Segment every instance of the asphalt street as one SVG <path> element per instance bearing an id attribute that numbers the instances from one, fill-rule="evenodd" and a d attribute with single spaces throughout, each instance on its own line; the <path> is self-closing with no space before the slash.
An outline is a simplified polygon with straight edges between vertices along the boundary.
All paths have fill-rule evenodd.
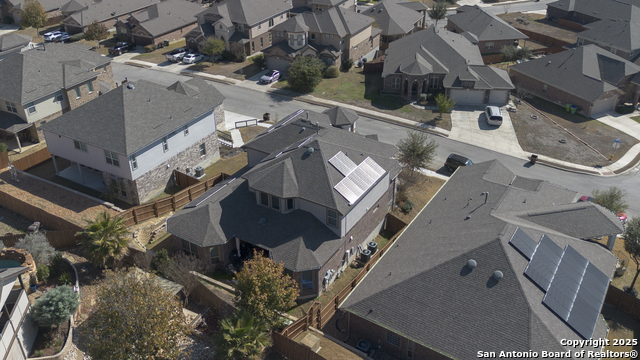
<path id="1" fill-rule="evenodd" d="M 433 136 L 438 145 L 437 155 L 431 166 L 446 173 L 442 166 L 449 153 L 457 153 L 468 157 L 477 163 L 490 160 L 497 159 L 517 175 L 546 180 L 576 191 L 585 195 L 591 194 L 593 189 L 606 189 L 613 185 L 625 190 L 627 194 L 626 200 L 629 205 L 628 216 L 640 216 L 640 177 L 637 166 L 621 175 L 606 177 L 582 174 L 550 167 L 539 163 L 532 166 L 521 159 L 443 137 Z M 312 105 L 285 97 L 260 92 L 245 88 L 211 82 L 226 98 L 224 105 L 226 110 L 261 119 L 263 113 L 270 112 L 273 119 L 276 115 L 281 118 L 294 111 L 302 108 L 314 111 L 324 111 L 324 107 Z M 145 80 L 167 85 L 179 80 L 187 81 L 189 77 L 111 62 L 115 80 L 119 85 L 125 77 L 130 81 Z M 406 136 L 407 128 L 397 125 L 361 116 L 356 130 L 363 135 L 377 134 L 382 142 L 396 144 Z"/>

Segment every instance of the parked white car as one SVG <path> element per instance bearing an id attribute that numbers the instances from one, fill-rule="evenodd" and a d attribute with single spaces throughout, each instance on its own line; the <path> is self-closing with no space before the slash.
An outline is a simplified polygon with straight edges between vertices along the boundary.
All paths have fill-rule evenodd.
<path id="1" fill-rule="evenodd" d="M 203 60 L 204 59 L 204 55 L 200 54 L 187 54 L 183 57 L 182 61 L 183 63 L 188 64 L 194 64 Z"/>
<path id="2" fill-rule="evenodd" d="M 60 38 L 64 35 L 68 36 L 69 35 L 65 32 L 57 31 L 52 31 L 54 32 L 49 32 L 44 34 L 44 41 L 46 42 L 50 42 L 54 41 L 59 38 Z"/>

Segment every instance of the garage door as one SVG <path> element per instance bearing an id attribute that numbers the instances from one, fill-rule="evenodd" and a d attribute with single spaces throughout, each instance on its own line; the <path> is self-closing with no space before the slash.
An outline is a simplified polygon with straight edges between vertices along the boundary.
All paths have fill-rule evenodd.
<path id="1" fill-rule="evenodd" d="M 501 106 L 506 104 L 507 98 L 507 92 L 509 91 L 503 90 L 492 90 L 490 93 L 489 103 L 493 105 L 499 105 Z"/>
<path id="2" fill-rule="evenodd" d="M 452 99 L 455 100 L 457 105 L 475 105 L 484 103 L 484 97 L 485 91 L 459 90 L 452 90 L 450 94 Z"/>
<path id="3" fill-rule="evenodd" d="M 612 98 L 601 100 L 594 102 L 592 108 L 591 112 L 591 116 L 610 110 L 612 110 L 615 103 L 617 99 L 617 97 L 612 97 Z"/>
<path id="4" fill-rule="evenodd" d="M 286 70 L 289 68 L 290 64 L 288 61 L 282 59 L 278 59 L 274 57 L 269 57 L 265 60 L 267 60 L 267 68 L 270 69 L 278 70 L 283 74 L 281 75 L 286 75 Z"/>

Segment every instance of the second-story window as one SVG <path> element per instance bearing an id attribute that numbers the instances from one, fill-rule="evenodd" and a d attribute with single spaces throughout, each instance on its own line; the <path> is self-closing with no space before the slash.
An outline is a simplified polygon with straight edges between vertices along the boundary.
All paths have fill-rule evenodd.
<path id="1" fill-rule="evenodd" d="M 244 25 L 242 24 L 238 24 L 238 31 L 243 32 L 244 30 Z"/>
<path id="2" fill-rule="evenodd" d="M 74 140 L 74 144 L 75 148 L 82 151 L 87 152 L 87 148 L 85 143 Z"/>
<path id="3" fill-rule="evenodd" d="M 137 159 L 136 158 L 135 154 L 129 157 L 131 164 L 132 170 L 136 170 L 138 167 Z"/>
<path id="4" fill-rule="evenodd" d="M 295 203 L 293 198 L 287 198 L 286 201 L 286 211 L 290 211 L 294 210 Z"/>
<path id="5" fill-rule="evenodd" d="M 36 113 L 36 108 L 34 103 L 32 102 L 31 102 L 26 105 L 27 109 L 29 115 Z"/>
<path id="6" fill-rule="evenodd" d="M 260 38 L 260 47 L 262 48 L 264 46 L 263 43 L 263 38 Z"/>
<path id="7" fill-rule="evenodd" d="M 274 25 L 274 19 L 269 19 L 269 27 L 273 27 Z"/>
<path id="8" fill-rule="evenodd" d="M 184 136 L 185 136 L 189 135 L 189 130 L 188 125 L 185 125 L 184 128 Z"/>
<path id="9" fill-rule="evenodd" d="M 88 82 L 87 85 L 88 91 L 90 95 L 93 91 L 93 86 L 92 82 Z"/>
<path id="10" fill-rule="evenodd" d="M 315 33 L 311 33 L 310 35 L 310 39 L 312 40 L 316 40 L 316 36 Z"/>
<path id="11" fill-rule="evenodd" d="M 116 153 L 106 150 L 103 152 L 105 153 L 106 161 L 109 164 L 120 167 L 119 166 L 119 161 L 118 156 Z"/>
<path id="12" fill-rule="evenodd" d="M 290 33 L 289 41 L 289 45 L 292 46 L 294 45 L 295 39 L 295 35 L 291 34 Z"/>
<path id="13" fill-rule="evenodd" d="M 338 215 L 337 211 L 329 209 L 327 211 L 327 224 L 330 226 L 334 227 L 338 227 Z"/>
<path id="14" fill-rule="evenodd" d="M 302 34 L 298 34 L 297 37 L 297 44 L 298 46 L 303 45 L 303 38 Z"/>
<path id="15" fill-rule="evenodd" d="M 76 99 L 80 98 L 81 96 L 80 88 L 79 87 L 75 87 L 75 90 L 74 88 Z"/>
<path id="16" fill-rule="evenodd" d="M 5 101 L 6 106 L 8 111 L 10 112 L 17 113 L 17 108 L 15 104 L 11 102 Z"/>
<path id="17" fill-rule="evenodd" d="M 279 211 L 280 209 L 280 198 L 275 196 L 271 195 L 271 207 L 274 209 Z"/>
<path id="18" fill-rule="evenodd" d="M 261 205 L 265 206 L 269 206 L 269 194 L 262 192 L 260 194 L 260 201 Z"/>
<path id="19" fill-rule="evenodd" d="M 63 93 L 62 91 L 58 91 L 57 93 L 56 91 L 55 98 L 55 102 L 62 102 L 64 98 Z"/>
<path id="20" fill-rule="evenodd" d="M 169 148 L 168 146 L 167 137 L 163 137 L 162 142 L 163 152 L 167 152 Z"/>

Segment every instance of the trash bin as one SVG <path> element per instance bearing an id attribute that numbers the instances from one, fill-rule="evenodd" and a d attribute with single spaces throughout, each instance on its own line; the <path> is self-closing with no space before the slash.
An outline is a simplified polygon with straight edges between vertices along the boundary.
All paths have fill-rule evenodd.
<path id="1" fill-rule="evenodd" d="M 532 154 L 530 158 L 530 162 L 532 165 L 536 165 L 534 164 L 536 163 L 538 159 L 538 155 L 534 154 Z"/>
<path id="2" fill-rule="evenodd" d="M 571 114 L 575 114 L 577 110 L 577 106 L 573 105 L 571 107 L 570 113 L 571 111 Z"/>
<path id="3" fill-rule="evenodd" d="M 570 112 L 571 108 L 572 105 L 570 104 L 566 104 L 566 112 Z"/>
<path id="4" fill-rule="evenodd" d="M 37 285 L 36 284 L 32 284 L 31 286 L 30 284 L 30 289 L 32 293 L 36 292 L 37 288 Z"/>
<path id="5" fill-rule="evenodd" d="M 269 121 L 270 119 L 270 113 L 264 113 L 263 116 L 263 121 Z"/>
<path id="6" fill-rule="evenodd" d="M 169 42 L 170 44 L 169 40 L 165 40 L 163 41 L 164 47 L 165 47 L 169 46 Z"/>

